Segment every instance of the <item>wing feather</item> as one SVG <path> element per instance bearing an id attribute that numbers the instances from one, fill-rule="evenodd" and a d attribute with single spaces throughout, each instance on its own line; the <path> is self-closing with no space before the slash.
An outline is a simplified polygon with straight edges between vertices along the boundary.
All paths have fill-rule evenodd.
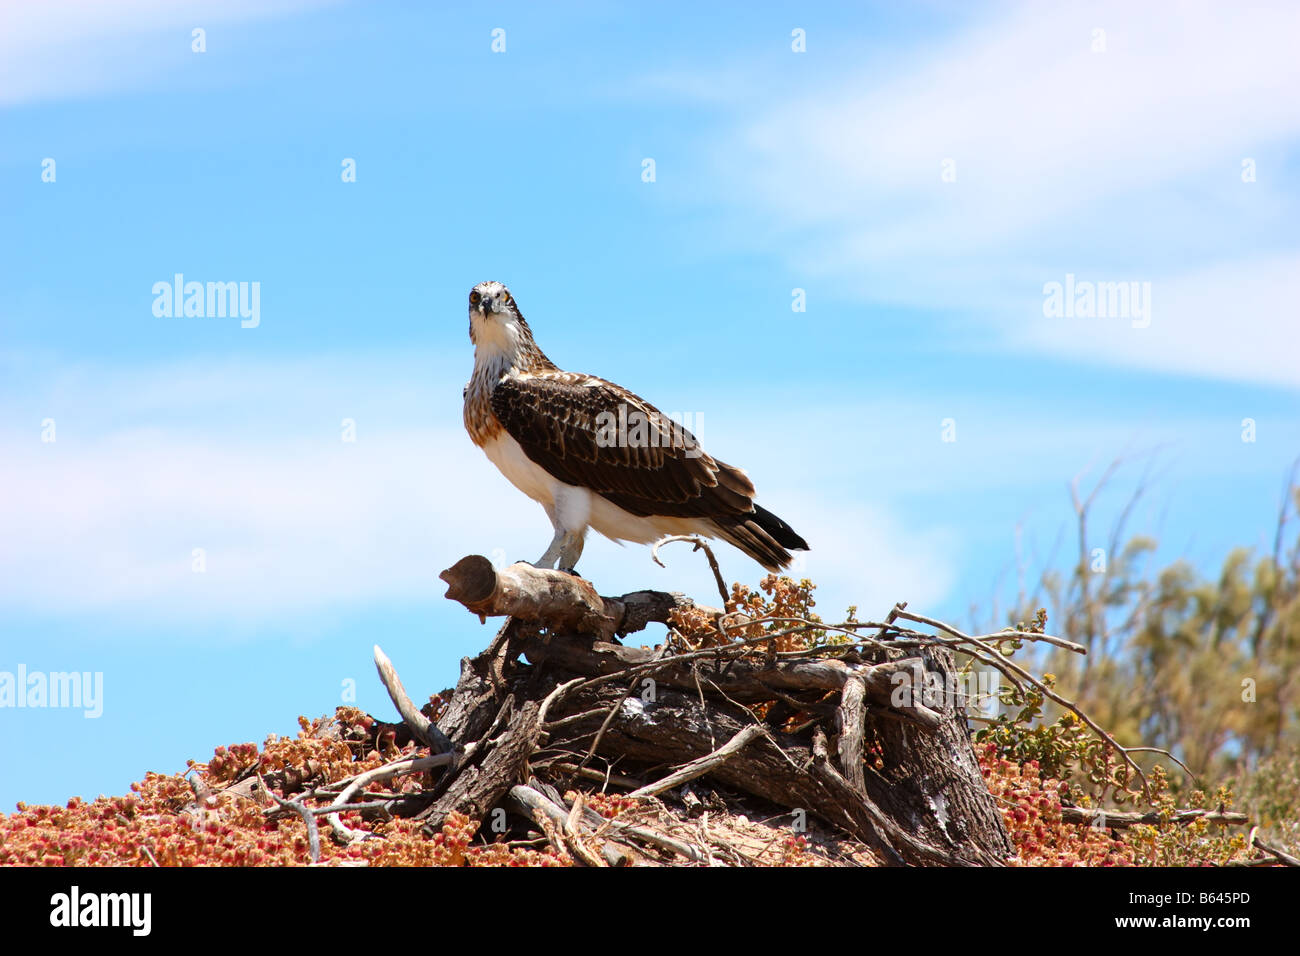
<path id="1" fill-rule="evenodd" d="M 754 487 L 743 472 L 705 454 L 692 434 L 637 396 L 605 380 L 559 372 L 505 376 L 492 390 L 491 407 L 503 427 L 520 445 L 528 457 L 561 482 L 590 489 L 632 514 L 724 519 L 754 513 Z M 620 421 L 620 409 L 625 428 L 610 427 Z"/>

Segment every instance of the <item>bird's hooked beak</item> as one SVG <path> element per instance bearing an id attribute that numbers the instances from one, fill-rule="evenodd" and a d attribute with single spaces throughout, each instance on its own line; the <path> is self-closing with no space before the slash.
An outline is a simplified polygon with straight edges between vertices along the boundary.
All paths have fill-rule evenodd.
<path id="1" fill-rule="evenodd" d="M 492 296 L 484 295 L 481 299 L 479 305 L 479 309 L 482 315 L 486 316 L 494 312 L 498 311 L 496 301 Z"/>

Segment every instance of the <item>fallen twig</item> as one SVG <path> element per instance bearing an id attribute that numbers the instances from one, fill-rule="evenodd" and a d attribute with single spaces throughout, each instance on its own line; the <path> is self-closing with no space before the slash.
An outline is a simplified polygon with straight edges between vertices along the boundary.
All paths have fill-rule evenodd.
<path id="1" fill-rule="evenodd" d="M 666 567 L 657 555 L 660 547 L 666 544 L 676 542 L 688 542 L 694 544 L 694 551 L 703 550 L 713 573 L 720 597 L 724 608 L 729 599 L 724 579 L 720 571 L 719 565 L 711 548 L 703 539 L 695 535 L 673 535 L 662 538 L 653 545 L 651 551 L 651 557 L 661 568 Z"/>
<path id="2" fill-rule="evenodd" d="M 1068 807 L 1062 806 L 1062 820 L 1067 823 L 1082 824 L 1110 829 L 1125 829 L 1139 825 L 1157 826 L 1165 823 L 1188 824 L 1201 820 L 1211 823 L 1227 825 L 1245 825 L 1250 821 L 1246 814 L 1211 811 L 1202 809 L 1188 809 L 1175 811 L 1171 816 L 1165 816 L 1159 810 L 1142 813 L 1112 811 L 1098 808 Z"/>
<path id="3" fill-rule="evenodd" d="M 757 737 L 765 736 L 766 732 L 761 725 L 754 724 L 746 727 L 733 737 L 725 744 L 711 753 L 689 763 L 673 773 L 655 783 L 644 786 L 630 794 L 633 799 L 654 796 L 704 775 L 736 754 Z"/>
<path id="4" fill-rule="evenodd" d="M 281 797 L 268 787 L 259 773 L 258 778 L 262 791 L 267 794 L 282 808 L 298 813 L 303 819 L 307 829 L 311 862 L 318 863 L 320 859 L 320 841 L 319 830 L 314 816 L 308 808 L 298 800 L 287 800 Z"/>

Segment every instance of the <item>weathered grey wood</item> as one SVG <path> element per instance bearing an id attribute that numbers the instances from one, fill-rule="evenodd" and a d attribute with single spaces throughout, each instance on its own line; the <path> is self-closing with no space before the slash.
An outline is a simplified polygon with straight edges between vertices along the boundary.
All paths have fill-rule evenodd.
<path id="1" fill-rule="evenodd" d="M 507 804 L 524 816 L 544 815 L 559 830 L 571 836 L 572 840 L 568 847 L 572 853 L 576 848 L 574 844 L 583 846 L 581 840 L 599 828 L 609 829 L 609 822 L 597 814 L 594 828 L 591 821 L 584 813 L 583 820 L 587 827 L 575 826 L 571 818 L 573 813 L 564 809 L 562 799 L 556 794 L 545 793 L 537 786 L 520 784 L 510 789 Z M 624 866 L 633 864 L 644 857 L 628 845 L 607 836 L 599 852 L 604 864 L 610 866 Z M 585 846 L 576 853 L 589 865 L 594 865 L 594 861 L 585 853 Z"/>
<path id="2" fill-rule="evenodd" d="M 539 702 L 528 700 L 510 718 L 506 730 L 494 744 L 482 748 L 476 758 L 457 767 L 447 787 L 419 817 L 427 821 L 426 829 L 433 830 L 440 828 L 447 815 L 453 811 L 464 813 L 474 819 L 481 820 L 525 774 L 528 759 L 537 747 L 540 731 L 537 721 Z"/>
<path id="3" fill-rule="evenodd" d="M 478 737 L 492 716 L 491 711 L 485 707 L 494 697 L 491 686 L 484 675 L 478 672 L 473 658 L 462 658 L 460 677 L 444 712 L 440 727 L 453 742 L 453 746 L 458 747 Z"/>
<path id="4" fill-rule="evenodd" d="M 708 773 L 738 753 L 749 743 L 757 737 L 764 735 L 765 731 L 760 724 L 752 724 L 743 728 L 724 745 L 711 753 L 690 762 L 666 777 L 654 783 L 641 787 L 628 796 L 635 798 L 654 796 L 672 789 Z"/>
<path id="5" fill-rule="evenodd" d="M 933 732 L 922 732 L 904 721 L 873 720 L 869 709 L 867 732 L 884 768 L 865 767 L 865 782 L 867 793 L 892 821 L 927 844 L 940 847 L 978 846 L 989 855 L 1005 860 L 1015 852 L 995 800 L 989 792 L 978 765 L 960 697 L 943 700 L 941 725 Z M 935 646 L 921 649 L 920 656 L 927 678 L 942 687 L 957 686 L 955 661 L 950 650 Z"/>
<path id="6" fill-rule="evenodd" d="M 1138 825 L 1156 826 L 1163 823 L 1188 824 L 1202 820 L 1223 825 L 1248 825 L 1251 819 L 1247 814 L 1199 809 L 1178 810 L 1170 816 L 1161 811 L 1150 811 L 1141 813 L 1114 811 L 1098 808 L 1064 807 L 1060 808 L 1062 822 L 1102 827 L 1106 829 L 1125 829 Z"/>
<path id="7" fill-rule="evenodd" d="M 773 733 L 755 738 L 747 747 L 711 770 L 710 775 L 724 785 L 784 807 L 811 812 L 869 844 L 888 863 L 919 865 L 999 865 L 1010 852 L 1003 853 L 1005 833 L 999 816 L 993 836 L 963 830 L 961 840 L 942 835 L 937 841 L 913 835 L 878 804 L 879 794 L 868 781 L 867 793 L 857 792 L 830 763 L 823 736 L 820 755 L 814 753 L 813 739 Z M 662 687 L 652 702 L 625 696 L 624 689 L 604 686 L 577 693 L 572 703 L 576 711 L 594 710 L 620 702 L 618 711 L 603 736 L 597 752 L 625 763 L 683 763 L 714 751 L 714 739 L 733 737 L 754 722 L 748 712 L 724 701 L 709 700 L 702 706 L 698 695 Z M 575 750 L 584 747 L 599 729 L 600 717 L 592 716 L 565 728 L 564 735 Z M 925 747 L 932 736 L 912 731 L 919 745 Z M 940 830 L 938 826 L 925 828 L 926 834 Z"/>
<path id="8" fill-rule="evenodd" d="M 793 812 L 806 811 L 868 844 L 884 863 L 914 865 L 1001 865 L 1012 853 L 1011 842 L 978 768 L 959 699 L 911 699 L 896 694 L 900 681 L 949 687 L 955 667 L 951 653 L 943 647 L 850 649 L 818 658 L 739 656 L 734 648 L 697 656 L 665 656 L 662 648 L 626 647 L 609 639 L 669 618 L 674 608 L 692 606 L 683 596 L 647 590 L 615 598 L 601 597 L 588 582 L 568 574 L 518 564 L 497 572 L 485 558 L 471 555 L 443 573 L 449 595 L 477 614 L 512 614 L 487 650 L 462 662 L 461 677 L 437 729 L 451 742 L 456 761 L 435 785 L 422 816 L 435 829 L 453 809 L 481 818 L 503 801 L 524 809 L 514 788 L 528 780 L 530 756 L 546 741 L 537 772 L 593 750 L 628 773 L 661 778 L 664 765 L 683 768 L 644 789 L 661 794 L 702 773 L 724 786 Z M 596 865 L 627 859 L 621 852 L 586 844 L 583 827 L 601 828 L 609 841 L 645 841 L 698 862 L 706 858 L 699 850 L 649 829 L 613 824 L 579 805 L 564 814 L 562 799 L 544 781 L 532 781 L 552 807 L 543 809 L 576 856 Z M 761 726 L 746 705 L 776 703 L 784 717 Z M 782 721 L 802 711 L 808 715 L 794 732 Z M 541 702 L 548 701 L 544 726 L 540 721 Z M 863 762 L 869 749 L 875 766 Z"/>
<path id="9" fill-rule="evenodd" d="M 722 660 L 701 659 L 677 663 L 670 658 L 652 672 L 655 683 L 687 689 L 712 682 L 733 699 L 743 702 L 761 702 L 773 699 L 773 690 L 786 692 L 813 691 L 841 691 L 852 676 L 861 679 L 866 697 L 874 707 L 894 712 L 927 730 L 937 730 L 945 718 L 920 702 L 894 703 L 894 675 L 911 672 L 920 659 L 913 658 L 864 664 L 847 664 L 839 660 L 799 660 L 776 663 L 728 657 Z M 537 638 L 523 639 L 518 646 L 532 663 L 550 663 L 571 672 L 591 676 L 607 675 L 660 659 L 657 649 L 587 641 L 557 636 L 548 641 Z"/>
<path id="10" fill-rule="evenodd" d="M 863 733 L 865 717 L 864 700 L 866 692 L 865 683 L 861 677 L 855 676 L 848 680 L 843 690 L 839 713 L 841 727 L 838 746 L 840 763 L 846 779 L 855 791 L 865 794 Z"/>
<path id="11" fill-rule="evenodd" d="M 373 652 L 375 665 L 394 705 L 415 738 L 436 753 L 443 753 L 452 750 L 451 741 L 416 707 L 407 694 L 401 680 L 391 662 L 378 645 L 374 645 Z"/>
<path id="12" fill-rule="evenodd" d="M 485 556 L 474 555 L 463 558 L 439 575 L 448 585 L 447 598 L 462 603 L 467 609 L 481 617 L 508 616 L 544 626 L 557 632 L 598 637 L 603 640 L 642 629 L 650 622 L 666 623 L 673 608 L 694 606 L 694 602 L 680 594 L 654 591 L 637 591 L 617 598 L 600 596 L 589 581 L 566 572 L 537 568 L 522 562 L 497 570 Z"/>

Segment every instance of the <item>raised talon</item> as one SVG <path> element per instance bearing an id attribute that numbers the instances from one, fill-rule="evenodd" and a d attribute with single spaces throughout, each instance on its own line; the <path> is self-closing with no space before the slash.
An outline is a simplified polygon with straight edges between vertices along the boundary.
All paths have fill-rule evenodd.
<path id="1" fill-rule="evenodd" d="M 582 576 L 577 572 L 575 568 L 571 567 L 566 567 L 564 568 L 558 568 L 561 572 L 569 574 L 580 579 Z"/>

